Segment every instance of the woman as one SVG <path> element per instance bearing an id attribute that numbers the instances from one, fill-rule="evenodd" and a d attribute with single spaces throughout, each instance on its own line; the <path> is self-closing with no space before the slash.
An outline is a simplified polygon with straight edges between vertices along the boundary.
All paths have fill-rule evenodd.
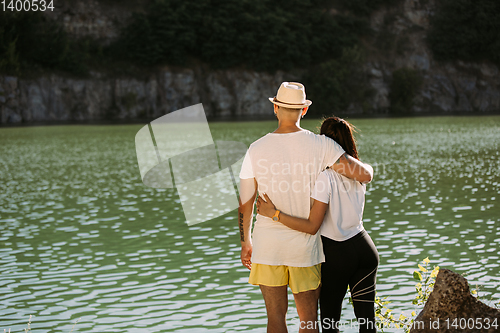
<path id="1" fill-rule="evenodd" d="M 375 245 L 363 227 L 362 219 L 365 197 L 366 185 L 352 179 L 346 178 L 330 168 L 319 175 L 311 195 L 313 202 L 308 220 L 280 213 L 280 222 L 290 228 L 314 235 L 321 227 L 321 237 L 325 259 L 321 269 L 321 275 L 320 309 L 323 332 L 338 332 L 343 300 L 349 285 L 360 332 L 376 332 L 374 307 L 376 274 L 379 262 L 379 257 Z M 320 132 L 338 142 L 346 153 L 359 160 L 357 149 L 353 133 L 353 126 L 343 119 L 336 117 L 329 117 L 322 124 Z M 270 217 L 274 215 L 277 209 L 266 194 L 265 194 L 257 199 L 257 212 L 262 215 Z"/>

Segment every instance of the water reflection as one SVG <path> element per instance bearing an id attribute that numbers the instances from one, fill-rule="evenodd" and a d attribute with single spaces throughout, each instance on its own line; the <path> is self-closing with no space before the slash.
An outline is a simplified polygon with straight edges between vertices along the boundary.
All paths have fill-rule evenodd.
<path id="1" fill-rule="evenodd" d="M 70 331 L 75 321 L 81 318 L 74 331 L 117 332 L 260 332 L 266 321 L 264 305 L 258 288 L 247 284 L 248 270 L 240 265 L 238 228 L 234 211 L 212 221 L 189 227 L 185 223 L 179 198 L 174 189 L 153 189 L 145 187 L 141 182 L 135 157 L 134 136 L 140 125 L 120 126 L 68 126 L 5 128 L 0 130 L 0 182 L 2 190 L 0 194 L 0 315 L 2 328 L 23 331 L 31 314 L 33 331 Z M 500 136 L 500 117 L 464 118 L 439 118 L 352 120 L 361 131 L 359 142 L 362 159 L 375 166 L 376 178 L 368 188 L 365 216 L 365 225 L 378 247 L 381 259 L 378 282 L 379 296 L 389 296 L 395 311 L 412 310 L 411 300 L 414 296 L 414 283 L 410 275 L 420 260 L 429 255 L 431 262 L 466 275 L 472 284 L 483 285 L 482 297 L 499 299 L 500 265 L 500 207 L 497 203 L 500 184 L 499 146 Z M 213 123 L 211 129 L 215 140 L 242 141 L 247 145 L 274 127 L 274 122 L 255 123 Z M 291 309 L 288 318 L 292 331 L 296 327 L 297 312 Z M 352 309 L 346 303 L 344 319 L 352 318 Z M 307 121 L 305 127 L 316 129 L 317 121 Z"/>

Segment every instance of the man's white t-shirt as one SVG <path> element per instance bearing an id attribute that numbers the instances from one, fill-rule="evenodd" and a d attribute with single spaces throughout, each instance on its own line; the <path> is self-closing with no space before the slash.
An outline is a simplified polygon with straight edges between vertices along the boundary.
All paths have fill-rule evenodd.
<path id="1" fill-rule="evenodd" d="M 323 135 L 318 135 L 306 130 L 281 134 L 275 133 L 270 133 L 251 144 L 245 156 L 240 174 L 241 179 L 256 178 L 259 194 L 266 193 L 278 209 L 288 215 L 308 219 L 311 205 L 311 193 L 318 175 L 329 166 L 333 165 L 344 152 L 341 146 L 333 140 Z M 253 250 L 251 259 L 253 263 L 272 265 L 284 265 L 298 267 L 308 267 L 324 262 L 319 230 L 316 236 L 294 230 L 267 217 L 257 214 L 256 220 L 252 235 Z"/>
<path id="2" fill-rule="evenodd" d="M 316 181 L 311 197 L 316 200 L 320 201 L 329 205 L 322 224 L 320 230 L 321 235 L 336 241 L 343 241 L 348 239 L 355 235 L 364 229 L 362 219 L 365 200 L 366 184 L 362 184 L 358 181 L 346 177 L 339 174 L 333 170 L 327 169 L 321 173 Z"/>

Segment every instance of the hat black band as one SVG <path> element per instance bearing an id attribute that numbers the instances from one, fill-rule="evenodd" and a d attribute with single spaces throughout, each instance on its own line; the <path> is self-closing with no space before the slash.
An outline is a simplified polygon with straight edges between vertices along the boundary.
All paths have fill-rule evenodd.
<path id="1" fill-rule="evenodd" d="M 302 106 L 305 104 L 294 104 L 283 102 L 279 100 L 278 101 L 276 97 L 274 97 L 273 101 L 278 102 L 280 103 L 289 105 L 294 106 Z"/>

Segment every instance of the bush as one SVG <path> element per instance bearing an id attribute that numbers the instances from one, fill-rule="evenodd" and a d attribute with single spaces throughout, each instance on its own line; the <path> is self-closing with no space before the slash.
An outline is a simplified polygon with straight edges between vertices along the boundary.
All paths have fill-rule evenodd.
<path id="1" fill-rule="evenodd" d="M 339 3 L 342 8 L 348 10 L 357 15 L 365 16 L 370 15 L 374 11 L 378 9 L 383 6 L 394 6 L 401 2 L 401 0 L 339 0 Z"/>
<path id="2" fill-rule="evenodd" d="M 169 0 L 156 0 L 144 14 L 136 14 L 123 31 L 121 40 L 117 42 L 131 60 L 143 65 L 154 65 L 164 63 L 184 66 L 189 58 L 198 58 L 216 68 L 224 68 L 242 66 L 257 70 L 273 71 L 279 69 L 288 70 L 294 67 L 304 67 L 333 58 L 341 56 L 343 47 L 350 47 L 358 43 L 358 36 L 369 31 L 367 20 L 339 17 L 334 17 L 323 11 L 318 0 L 309 1 L 289 0 L 228 0 L 224 1 L 208 0 L 191 1 Z"/>
<path id="3" fill-rule="evenodd" d="M 422 84 L 422 78 L 418 71 L 410 68 L 401 68 L 394 71 L 392 75 L 392 80 L 390 87 L 389 99 L 391 104 L 390 108 L 392 113 L 410 113 L 413 105 L 413 99 L 420 88 Z"/>
<path id="4" fill-rule="evenodd" d="M 70 40 L 70 39 L 61 26 L 55 22 L 48 19 L 38 12 L 0 12 L 0 53 L 2 60 L 0 63 L 0 71 L 10 74 L 17 74 L 24 69 L 30 69 L 34 66 L 51 69 L 58 69 L 81 75 L 86 73 L 87 69 L 84 64 L 85 60 L 85 44 L 80 44 Z"/>
<path id="5" fill-rule="evenodd" d="M 313 102 L 312 114 L 323 115 L 337 114 L 346 110 L 352 102 L 359 104 L 365 111 L 368 107 L 367 100 L 372 96 L 373 90 L 366 85 L 368 81 L 362 68 L 364 57 L 363 53 L 359 47 L 345 48 L 342 55 L 339 59 L 328 60 L 320 65 L 303 79 L 307 89 L 307 94 Z"/>
<path id="6" fill-rule="evenodd" d="M 214 68 L 226 68 L 245 67 L 252 70 L 271 72 L 296 68 L 307 68 L 341 57 L 343 50 L 359 44 L 359 37 L 370 33 L 369 23 L 365 18 L 337 15 L 333 16 L 324 8 L 324 0 L 303 1 L 299 0 L 205 0 L 193 1 L 171 0 L 152 0 L 143 13 L 134 13 L 116 41 L 106 48 L 90 38 L 71 39 L 61 26 L 38 12 L 0 12 L 0 71 L 17 75 L 21 72 L 27 73 L 37 69 L 61 70 L 78 75 L 86 75 L 90 66 L 99 66 L 108 70 L 130 70 L 138 67 L 164 65 L 189 66 L 192 59 L 200 60 Z"/>
<path id="7" fill-rule="evenodd" d="M 431 18 L 430 22 L 431 26 L 427 36 L 428 43 L 436 59 L 441 61 L 460 60 L 476 62 L 485 60 L 500 64 L 500 39 L 499 35 L 500 27 L 500 1 L 496 0 L 441 0 L 437 8 L 435 16 Z"/>
<path id="8" fill-rule="evenodd" d="M 7 39 L 4 41 L 0 39 L 0 71 L 5 73 L 9 75 L 18 75 L 20 69 L 19 56 L 16 49 L 17 38 L 12 39 Z M 0 36 L 0 38 L 4 36 Z"/>
<path id="9" fill-rule="evenodd" d="M 13 23 L 13 18 L 5 13 L 0 11 L 0 71 L 12 75 L 17 75 L 20 67 L 19 56 L 17 48 L 18 36 L 16 27 Z"/>
<path id="10" fill-rule="evenodd" d="M 339 15 L 333 16 L 324 8 L 324 0 L 301 1 L 297 0 L 205 0 L 193 1 L 171 0 L 152 0 L 143 13 L 134 13 L 116 41 L 106 48 L 89 38 L 72 40 L 59 24 L 38 12 L 0 12 L 0 72 L 16 74 L 41 69 L 60 70 L 79 75 L 86 75 L 90 66 L 99 66 L 108 70 L 115 70 L 121 66 L 123 70 L 129 70 L 137 67 L 165 65 L 189 66 L 192 59 L 200 60 L 214 68 L 227 68 L 244 67 L 254 70 L 271 72 L 296 68 L 307 68 L 316 64 L 340 58 L 344 48 L 350 48 L 359 43 L 359 37 L 371 33 L 367 19 Z"/>

